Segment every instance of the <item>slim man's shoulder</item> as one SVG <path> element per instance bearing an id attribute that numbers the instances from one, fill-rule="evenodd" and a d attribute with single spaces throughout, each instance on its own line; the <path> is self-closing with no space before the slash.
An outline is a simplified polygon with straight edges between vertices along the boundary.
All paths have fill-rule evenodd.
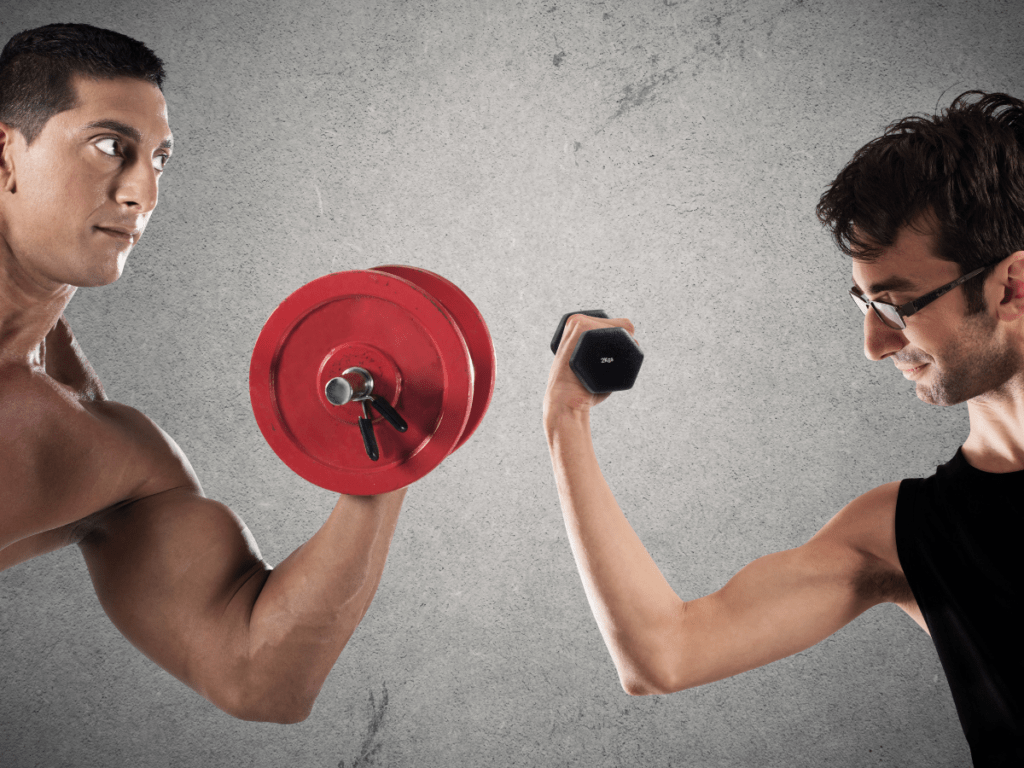
<path id="1" fill-rule="evenodd" d="M 895 517 L 900 481 L 896 481 L 879 486 L 854 499 L 839 511 L 821 530 L 818 534 L 838 537 L 854 547 L 884 559 L 895 558 Z"/>
<path id="2" fill-rule="evenodd" d="M 853 500 L 831 519 L 814 537 L 823 538 L 856 555 L 859 563 L 854 577 L 856 590 L 862 597 L 871 599 L 875 602 L 886 601 L 893 602 L 904 606 L 913 603 L 913 597 L 901 566 L 896 545 L 895 526 L 896 510 L 901 480 L 876 487 Z"/>

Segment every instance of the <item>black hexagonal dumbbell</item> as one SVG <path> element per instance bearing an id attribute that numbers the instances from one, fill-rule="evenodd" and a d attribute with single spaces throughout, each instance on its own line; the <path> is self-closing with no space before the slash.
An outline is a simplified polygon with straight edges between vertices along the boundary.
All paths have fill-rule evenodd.
<path id="1" fill-rule="evenodd" d="M 643 360 L 644 355 L 629 332 L 620 327 L 589 330 L 582 334 L 570 359 L 570 367 L 587 390 L 594 394 L 599 394 L 630 389 L 634 384 Z M 551 351 L 556 354 L 567 320 L 573 313 L 608 319 L 608 315 L 602 310 L 583 310 L 565 314 L 559 323 L 551 344 Z"/>

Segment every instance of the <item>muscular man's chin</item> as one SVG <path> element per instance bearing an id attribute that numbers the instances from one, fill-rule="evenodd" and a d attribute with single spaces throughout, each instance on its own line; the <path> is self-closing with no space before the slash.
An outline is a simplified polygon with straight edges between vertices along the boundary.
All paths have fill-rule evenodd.
<path id="1" fill-rule="evenodd" d="M 102 287 L 114 283 L 120 276 L 120 270 L 115 274 L 94 274 L 86 276 L 82 276 L 69 281 L 68 284 L 76 288 L 85 288 Z"/>
<path id="2" fill-rule="evenodd" d="M 116 259 L 86 273 L 78 275 L 72 283 L 77 287 L 99 287 L 112 284 L 118 280 L 122 273 L 127 258 L 127 254 Z"/>

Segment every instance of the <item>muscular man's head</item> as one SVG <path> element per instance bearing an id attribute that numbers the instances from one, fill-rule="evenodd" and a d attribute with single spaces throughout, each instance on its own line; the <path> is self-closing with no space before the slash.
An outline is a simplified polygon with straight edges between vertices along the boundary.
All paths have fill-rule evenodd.
<path id="1" fill-rule="evenodd" d="M 170 154 L 171 138 L 161 85 L 163 73 L 161 62 L 144 45 L 120 34 L 83 25 L 53 25 L 15 35 L 0 56 L 0 266 L 9 283 L 22 291 L 53 291 L 65 286 L 103 285 L 117 279 L 133 246 L 137 243 L 157 203 L 159 177 Z"/>
<path id="2" fill-rule="evenodd" d="M 22 133 L 29 145 L 33 142 L 49 119 L 55 114 L 72 108 L 77 100 L 73 81 L 76 75 L 95 79 L 132 78 L 146 81 L 160 88 L 164 77 L 163 63 L 152 51 L 140 42 L 119 33 L 82 24 L 52 24 L 15 34 L 0 53 L 0 121 Z"/>

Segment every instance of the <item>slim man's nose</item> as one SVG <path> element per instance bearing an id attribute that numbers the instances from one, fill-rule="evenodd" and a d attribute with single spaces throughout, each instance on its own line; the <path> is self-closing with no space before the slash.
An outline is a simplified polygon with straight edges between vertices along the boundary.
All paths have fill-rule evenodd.
<path id="1" fill-rule="evenodd" d="M 864 316 L 864 355 L 871 360 L 881 360 L 899 351 L 907 345 L 907 339 L 901 330 L 889 327 L 881 320 L 872 308 Z"/>

